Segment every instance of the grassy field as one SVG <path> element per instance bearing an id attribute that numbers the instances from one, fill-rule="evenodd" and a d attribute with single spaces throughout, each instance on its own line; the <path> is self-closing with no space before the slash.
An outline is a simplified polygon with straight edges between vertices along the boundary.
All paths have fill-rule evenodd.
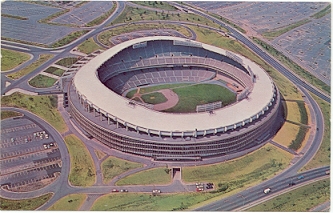
<path id="1" fill-rule="evenodd" d="M 47 54 L 43 54 L 39 56 L 39 59 L 28 66 L 18 71 L 7 75 L 7 77 L 14 79 L 18 79 L 22 77 L 23 76 L 28 75 L 26 74 L 30 73 L 36 69 L 41 65 L 53 57 L 55 55 Z"/>
<path id="2" fill-rule="evenodd" d="M 195 24 L 201 24 L 217 28 L 221 28 L 219 27 L 221 26 L 212 21 L 204 17 L 197 15 L 193 13 L 187 13 L 169 14 L 169 13 L 165 11 L 161 12 L 153 11 L 141 8 L 137 8 L 128 6 L 126 6 L 124 10 L 112 23 L 112 24 L 123 23 L 128 23 L 145 20 L 163 20 L 178 21 L 182 21 L 191 22 Z"/>
<path id="3" fill-rule="evenodd" d="M 79 38 L 90 31 L 86 30 L 81 30 L 83 31 L 79 31 L 73 32 L 63 38 L 62 38 L 56 42 L 50 45 L 53 48 L 60 47 L 70 43 Z"/>
<path id="4" fill-rule="evenodd" d="M 98 159 L 100 160 L 106 156 L 107 155 L 103 152 L 98 150 L 94 150 L 95 153 Z"/>
<path id="5" fill-rule="evenodd" d="M 111 37 L 135 31 L 145 30 L 162 29 L 170 29 L 175 30 L 187 37 L 191 37 L 191 34 L 185 27 L 177 25 L 159 23 L 153 24 L 143 24 L 137 23 L 135 24 L 129 24 L 125 26 L 119 26 L 114 28 L 110 30 L 106 30 L 99 34 L 98 36 L 98 40 L 103 44 L 107 46 L 111 46 L 113 45 L 110 41 Z"/>
<path id="6" fill-rule="evenodd" d="M 171 5 L 164 1 L 132 1 L 132 3 L 153 8 L 155 8 L 163 10 L 176 11 L 177 9 L 177 8 Z"/>
<path id="7" fill-rule="evenodd" d="M 309 212 L 310 209 L 320 204 L 330 200 L 330 180 L 329 178 L 322 180 L 307 185 L 291 191 L 276 197 L 270 200 L 260 204 L 247 210 L 245 211 L 264 212 L 268 211 L 275 212 Z"/>
<path id="8" fill-rule="evenodd" d="M 300 126 L 296 125 L 291 123 L 285 122 L 280 130 L 275 136 L 273 139 L 273 141 L 274 141 L 286 147 L 287 147 L 291 144 L 293 140 L 295 140 L 298 133 L 300 129 Z"/>
<path id="9" fill-rule="evenodd" d="M 285 99 L 302 100 L 302 95 L 292 83 L 285 77 L 266 63 L 261 59 L 254 53 L 247 48 L 242 44 L 235 40 L 224 36 L 216 32 L 204 28 L 188 26 L 193 29 L 197 35 L 197 40 L 201 42 L 216 46 L 237 53 L 246 57 L 253 61 L 263 68 L 272 78 L 278 87 L 281 93 Z"/>
<path id="10" fill-rule="evenodd" d="M 309 16 L 312 18 L 318 19 L 330 13 L 331 11 L 331 4 L 330 4 L 322 10 L 317 13 L 314 13 L 316 14 Z"/>
<path id="11" fill-rule="evenodd" d="M 9 118 L 15 117 L 22 116 L 22 114 L 18 112 L 12 111 L 7 111 L 1 110 L 1 120 L 8 118 Z"/>
<path id="12" fill-rule="evenodd" d="M 71 134 L 72 135 L 69 135 L 64 138 L 70 155 L 70 162 L 71 168 L 68 180 L 72 185 L 77 186 L 92 186 L 95 182 L 96 176 L 96 172 L 94 164 L 89 152 L 83 143 L 75 135 Z"/>
<path id="13" fill-rule="evenodd" d="M 224 106 L 228 105 L 236 101 L 236 95 L 227 89 L 218 85 L 210 84 L 197 84 L 195 85 L 188 86 L 176 88 L 172 90 L 179 96 L 179 101 L 175 107 L 165 110 L 167 112 L 179 113 L 188 112 L 195 112 L 197 105 L 205 104 L 214 102 L 218 101 L 222 101 L 223 105 Z"/>
<path id="14" fill-rule="evenodd" d="M 281 35 L 295 28 L 310 22 L 312 21 L 308 19 L 304 19 L 299 21 L 282 28 L 275 29 L 265 32 L 262 34 L 266 39 L 271 40 L 272 40 Z"/>
<path id="15" fill-rule="evenodd" d="M 132 193 L 128 192 L 130 193 L 111 194 L 103 196 L 97 199 L 90 210 L 93 211 L 179 211 L 184 210 L 191 206 L 209 199 L 216 195 L 209 193 L 187 193 L 167 194 L 163 194 L 163 192 L 158 196 L 152 196 L 151 194 L 143 193 Z"/>
<path id="16" fill-rule="evenodd" d="M 29 60 L 30 59 L 30 55 L 25 53 L 20 52 L 6 49 L 1 48 L 1 71 L 7 71 L 12 69 Z"/>
<path id="17" fill-rule="evenodd" d="M 52 74 L 60 77 L 65 71 L 62 69 L 54 67 L 50 66 L 52 67 L 48 67 L 44 72 Z"/>
<path id="18" fill-rule="evenodd" d="M 156 168 L 147 170 L 130 175 L 116 182 L 116 185 L 120 186 L 127 185 L 144 185 L 163 184 L 167 184 L 171 182 L 171 176 L 170 171 L 166 168 L 162 167 L 164 168 L 158 167 L 160 168 Z"/>
<path id="19" fill-rule="evenodd" d="M 11 200 L 5 199 L 0 197 L 0 210 L 6 211 L 13 210 L 24 210 L 26 211 L 31 210 L 35 210 L 36 209 L 48 201 L 52 196 L 52 194 L 50 193 L 35 198 L 18 200 Z"/>
<path id="20" fill-rule="evenodd" d="M 9 14 L 5 14 L 3 13 L 2 12 L 1 17 L 5 17 L 21 20 L 28 20 L 28 18 L 27 17 L 17 16 Z"/>
<path id="21" fill-rule="evenodd" d="M 287 117 L 286 119 L 293 122 L 300 123 L 301 121 L 301 116 L 299 110 L 298 104 L 295 102 L 290 101 L 286 101 L 287 109 Z"/>
<path id="22" fill-rule="evenodd" d="M 270 55 L 271 55 L 291 70 L 298 75 L 308 82 L 322 91 L 328 94 L 330 94 L 330 85 L 328 85 L 323 82 L 305 70 L 300 66 L 287 57 L 277 50 L 263 41 L 255 37 L 251 39 L 260 45 L 268 51 Z"/>
<path id="23" fill-rule="evenodd" d="M 89 38 L 89 39 L 85 41 L 78 46 L 78 50 L 83 53 L 88 54 L 89 54 L 95 51 L 100 49 L 104 50 L 106 48 L 103 48 L 98 45 L 94 42 L 93 38 Z"/>
<path id="24" fill-rule="evenodd" d="M 107 159 L 102 162 L 101 166 L 103 177 L 103 181 L 104 183 L 108 183 L 110 181 L 116 176 L 129 170 L 136 168 L 142 167 L 144 165 L 137 163 L 124 160 L 114 157 L 108 157 Z"/>
<path id="25" fill-rule="evenodd" d="M 46 76 L 44 75 L 38 74 L 38 75 L 31 79 L 29 82 L 30 85 L 37 88 L 47 88 L 53 86 L 54 84 L 57 80 L 57 79 L 49 77 L 50 76 Z"/>
<path id="26" fill-rule="evenodd" d="M 292 155 L 270 144 L 266 144 L 265 146 L 254 152 L 242 157 L 225 162 L 206 166 L 183 167 L 182 174 L 183 181 L 188 183 L 201 182 L 213 182 L 217 187 L 219 183 L 228 185 L 226 192 L 234 190 L 241 187 L 253 185 L 269 178 L 281 171 L 288 166 L 292 158 Z"/>
<path id="27" fill-rule="evenodd" d="M 152 93 L 146 94 L 141 96 L 141 97 L 145 103 L 153 104 L 157 104 L 166 102 L 167 100 L 163 94 L 159 92 L 154 92 Z"/>
<path id="28" fill-rule="evenodd" d="M 55 64 L 66 67 L 68 68 L 72 66 L 72 64 L 76 63 L 78 60 L 78 58 L 72 57 L 67 57 L 69 58 L 64 58 L 56 62 Z"/>
<path id="29" fill-rule="evenodd" d="M 40 96 L 27 95 L 20 93 L 16 92 L 11 95 L 7 96 L 3 96 L 1 99 L 1 106 L 16 107 L 25 109 L 39 116 L 45 120 L 61 133 L 66 132 L 68 128 L 63 119 L 61 115 L 57 109 L 58 99 L 57 101 L 57 96 L 51 95 L 38 95 Z"/>
<path id="30" fill-rule="evenodd" d="M 318 168 L 318 167 L 330 165 L 330 160 L 331 134 L 330 126 L 331 110 L 331 104 L 328 103 L 320 99 L 316 96 L 312 94 L 311 94 L 318 104 L 323 114 L 325 126 L 323 139 L 320 147 L 318 151 L 311 161 L 300 170 L 302 171 L 309 170 L 314 168 Z"/>
<path id="31" fill-rule="evenodd" d="M 51 211 L 77 211 L 83 203 L 86 200 L 87 196 L 86 194 L 70 194 L 60 199 L 50 207 L 46 210 Z"/>

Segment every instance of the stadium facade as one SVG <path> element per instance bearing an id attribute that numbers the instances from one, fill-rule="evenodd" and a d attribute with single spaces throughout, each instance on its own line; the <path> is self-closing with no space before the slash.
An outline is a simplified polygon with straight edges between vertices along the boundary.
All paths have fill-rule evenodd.
<path id="1" fill-rule="evenodd" d="M 204 157 L 211 157 L 240 151 L 259 144 L 273 136 L 283 123 L 283 112 L 280 101 L 279 91 L 265 71 L 259 66 L 245 57 L 233 53 L 213 46 L 177 37 L 159 36 L 154 36 L 129 40 L 113 47 L 94 58 L 78 70 L 69 88 L 68 95 L 70 113 L 77 124 L 84 132 L 110 147 L 125 152 L 139 155 L 152 157 L 158 160 L 199 160 Z M 132 101 L 122 95 L 131 89 L 143 86 L 172 83 L 200 83 L 208 81 L 216 77 L 218 75 L 230 80 L 233 86 L 238 88 L 236 103 L 222 108 L 207 112 L 191 113 L 168 113 L 155 111 L 148 105 Z"/>

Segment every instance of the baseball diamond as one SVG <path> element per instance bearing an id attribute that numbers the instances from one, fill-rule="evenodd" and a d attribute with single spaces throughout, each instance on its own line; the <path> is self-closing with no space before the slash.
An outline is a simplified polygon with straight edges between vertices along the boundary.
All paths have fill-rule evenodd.
<path id="1" fill-rule="evenodd" d="M 243 56 L 206 44 L 182 38 L 166 36 L 153 36 L 130 40 L 117 45 L 102 53 L 80 68 L 74 77 L 68 92 L 70 113 L 77 125 L 88 135 L 95 138 L 110 147 L 124 152 L 151 157 L 157 160 L 201 160 L 202 158 L 233 153 L 261 144 L 276 133 L 282 125 L 284 113 L 278 89 L 265 71 L 259 66 Z M 236 102 L 224 107 L 204 112 L 190 113 L 169 113 L 156 111 L 153 107 L 133 101 L 123 96 L 128 91 L 142 86 L 178 83 L 205 83 L 220 76 L 234 88 L 237 95 Z"/>

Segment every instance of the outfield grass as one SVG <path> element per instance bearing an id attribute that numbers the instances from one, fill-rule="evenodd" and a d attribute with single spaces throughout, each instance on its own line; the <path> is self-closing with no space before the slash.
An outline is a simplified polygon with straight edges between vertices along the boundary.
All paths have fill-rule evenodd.
<path id="1" fill-rule="evenodd" d="M 285 122 L 277 134 L 274 136 L 273 141 L 274 141 L 286 147 L 287 147 L 291 144 L 293 140 L 295 140 L 298 133 L 300 129 L 300 126 L 298 125 L 286 122 Z"/>
<path id="2" fill-rule="evenodd" d="M 29 84 L 34 87 L 39 88 L 47 88 L 53 86 L 54 84 L 57 80 L 57 79 L 49 77 L 50 76 L 41 75 L 43 74 L 39 74 L 33 78 L 30 81 L 29 79 Z"/>
<path id="3" fill-rule="evenodd" d="M 167 194 L 163 194 L 163 190 L 160 196 L 152 196 L 151 194 L 143 193 L 127 193 L 111 194 L 105 195 L 97 199 L 90 210 L 93 211 L 177 211 L 184 210 L 191 206 L 209 199 L 216 195 L 209 193 L 187 193 Z"/>
<path id="4" fill-rule="evenodd" d="M 159 92 L 152 92 L 154 93 L 145 94 L 141 96 L 142 100 L 146 103 L 150 104 L 154 104 L 154 105 L 156 104 L 163 103 L 167 101 L 166 97 L 161 93 Z"/>
<path id="5" fill-rule="evenodd" d="M 324 126 L 325 126 L 323 139 L 320 147 L 318 151 L 311 161 L 300 170 L 302 171 L 309 170 L 323 166 L 331 165 L 330 164 L 330 159 L 331 135 L 330 125 L 331 111 L 331 104 L 328 103 L 324 101 L 316 96 L 312 94 L 311 94 L 318 104 L 323 114 L 324 120 Z"/>
<path id="6" fill-rule="evenodd" d="M 106 48 L 101 47 L 97 44 L 95 42 L 93 39 L 94 38 L 89 38 L 89 39 L 85 41 L 78 46 L 78 50 L 83 53 L 88 54 L 89 54 L 95 51 L 100 49 L 104 50 Z"/>
<path id="7" fill-rule="evenodd" d="M 68 179 L 71 184 L 75 186 L 92 186 L 95 182 L 96 176 L 96 172 L 94 164 L 89 152 L 83 143 L 78 137 L 72 134 L 67 136 L 64 139 L 70 155 L 70 173 Z"/>
<path id="8" fill-rule="evenodd" d="M 1 120 L 14 117 L 22 116 L 22 114 L 18 112 L 12 111 L 7 111 L 1 110 Z"/>
<path id="9" fill-rule="evenodd" d="M 55 64 L 66 67 L 68 68 L 72 66 L 72 64 L 76 63 L 78 60 L 78 58 L 74 57 L 67 57 L 69 58 L 64 58 L 56 62 Z"/>
<path id="10" fill-rule="evenodd" d="M 103 181 L 104 183 L 108 183 L 110 181 L 115 177 L 129 170 L 136 168 L 142 167 L 144 165 L 137 163 L 124 160 L 114 157 L 108 157 L 107 159 L 102 162 L 101 166 L 103 177 Z"/>
<path id="11" fill-rule="evenodd" d="M 171 174 L 169 170 L 167 168 L 163 167 L 158 167 L 160 168 L 155 168 L 136 173 L 132 175 L 126 176 L 128 177 L 123 178 L 116 182 L 116 185 L 120 186 L 127 185 L 140 185 L 167 184 L 171 182 Z"/>
<path id="12" fill-rule="evenodd" d="M 272 78 L 278 87 L 280 92 L 285 99 L 303 100 L 302 95 L 292 83 L 288 79 L 273 68 L 261 59 L 254 53 L 242 44 L 232 38 L 228 38 L 214 31 L 208 29 L 192 26 L 188 26 L 193 29 L 197 35 L 197 40 L 201 42 L 205 43 L 231 51 L 244 56 L 244 57 L 248 58 L 263 68 Z"/>
<path id="13" fill-rule="evenodd" d="M 328 177 L 327 179 L 321 180 L 296 189 L 276 197 L 258 205 L 248 209 L 245 211 L 266 212 L 264 211 L 279 212 L 308 212 L 312 208 L 318 205 L 330 200 L 330 180 Z"/>
<path id="14" fill-rule="evenodd" d="M 53 57 L 54 57 L 54 55 L 48 54 L 43 54 L 39 56 L 39 59 L 28 66 L 18 71 L 7 75 L 7 77 L 14 79 L 18 79 L 30 73 L 36 69 L 41 65 Z"/>
<path id="15" fill-rule="evenodd" d="M 180 87 L 189 86 L 193 84 L 190 83 L 177 83 L 173 84 L 165 84 L 152 86 L 144 87 L 140 88 L 140 92 L 138 93 L 142 94 L 149 93 L 157 91 L 164 89 L 172 89 Z"/>
<path id="16" fill-rule="evenodd" d="M 25 109 L 39 116 L 45 120 L 61 133 L 66 132 L 68 128 L 57 108 L 58 101 L 57 96 L 51 95 L 42 95 L 36 96 L 24 94 L 17 92 L 7 96 L 3 96 L 1 99 L 1 106 L 16 107 Z"/>
<path id="17" fill-rule="evenodd" d="M 298 105 L 296 102 L 290 101 L 286 101 L 287 111 L 287 115 L 286 119 L 293 122 L 300 123 L 301 121 L 301 117 Z"/>
<path id="18" fill-rule="evenodd" d="M 49 211 L 75 211 L 79 210 L 79 209 L 85 200 L 86 200 L 87 196 L 86 194 L 70 194 L 60 199 L 47 209 Z"/>
<path id="19" fill-rule="evenodd" d="M 110 39 L 111 37 L 135 31 L 145 30 L 162 29 L 170 29 L 175 30 L 187 37 L 191 37 L 191 33 L 186 28 L 182 26 L 169 24 L 159 23 L 153 24 L 155 23 L 148 24 L 144 24 L 136 23 L 134 24 L 129 24 L 125 26 L 119 26 L 114 28 L 110 30 L 106 30 L 102 32 L 98 35 L 98 40 L 103 44 L 107 46 L 112 46 Z"/>
<path id="20" fill-rule="evenodd" d="M 163 10 L 175 11 L 179 10 L 177 8 L 171 5 L 164 1 L 132 1 L 132 3 L 133 3 L 144 6 L 148 7 L 155 8 Z"/>
<path id="21" fill-rule="evenodd" d="M 130 23 L 138 21 L 146 20 L 150 21 L 151 20 L 163 20 L 178 21 L 182 21 L 191 22 L 195 24 L 203 24 L 211 27 L 220 28 L 220 25 L 217 24 L 209 19 L 193 13 L 186 13 L 170 14 L 164 11 L 162 12 L 153 11 L 142 8 L 138 8 L 127 6 L 126 6 L 124 10 L 112 23 L 112 24 L 123 23 Z"/>
<path id="22" fill-rule="evenodd" d="M 261 148 L 249 154 L 242 157 L 225 162 L 209 165 L 201 166 L 183 167 L 182 172 L 182 177 L 183 181 L 188 183 L 201 182 L 213 182 L 217 187 L 219 183 L 228 185 L 227 192 L 246 186 L 254 185 L 273 176 L 287 167 L 293 157 L 292 155 L 270 144 L 266 144 Z"/>
<path id="23" fill-rule="evenodd" d="M 23 63 L 29 60 L 30 59 L 30 55 L 25 53 L 20 52 L 6 49 L 1 48 L 1 71 L 7 71 L 13 69 Z"/>
<path id="24" fill-rule="evenodd" d="M 134 89 L 132 90 L 126 94 L 126 97 L 130 99 L 132 99 L 135 93 L 136 94 L 137 93 L 137 89 Z"/>
<path id="25" fill-rule="evenodd" d="M 222 101 L 223 106 L 226 106 L 236 101 L 236 95 L 227 89 L 221 86 L 213 84 L 198 84 L 184 87 L 174 88 L 173 91 L 179 96 L 179 100 L 176 106 L 172 108 L 165 110 L 165 112 L 179 113 L 196 112 L 196 106 L 198 105 L 210 103 L 218 101 Z"/>
<path id="26" fill-rule="evenodd" d="M 51 192 L 47 194 L 35 198 L 27 199 L 15 200 L 11 200 L 3 198 L 0 197 L 0 210 L 6 211 L 11 210 L 26 210 L 24 211 L 31 210 L 35 210 L 42 205 L 48 201 L 52 196 Z"/>
<path id="27" fill-rule="evenodd" d="M 272 40 L 281 35 L 289 31 L 307 23 L 311 22 L 312 21 L 308 19 L 304 19 L 289 25 L 282 28 L 275 29 L 267 31 L 262 34 L 266 39 L 271 40 Z"/>
<path id="28" fill-rule="evenodd" d="M 54 67 L 50 66 L 52 67 L 48 67 L 44 72 L 52 74 L 60 77 L 65 71 L 62 69 Z"/>
<path id="29" fill-rule="evenodd" d="M 265 42 L 257 38 L 253 37 L 253 41 L 260 45 L 268 51 L 270 55 L 271 55 L 291 70 L 305 80 L 310 83 L 317 88 L 324 92 L 328 94 L 330 94 L 330 85 L 328 85 L 323 82 L 294 62 L 282 53 L 277 50 L 276 49 Z"/>

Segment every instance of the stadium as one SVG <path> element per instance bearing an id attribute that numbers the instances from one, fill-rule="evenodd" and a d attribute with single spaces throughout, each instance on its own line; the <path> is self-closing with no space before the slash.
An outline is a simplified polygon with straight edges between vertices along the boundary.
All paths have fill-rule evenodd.
<path id="1" fill-rule="evenodd" d="M 124 152 L 153 158 L 157 160 L 201 160 L 202 158 L 218 156 L 238 152 L 261 144 L 274 135 L 279 129 L 283 122 L 284 113 L 278 89 L 265 71 L 259 66 L 245 57 L 233 53 L 213 46 L 183 38 L 164 36 L 151 36 L 138 38 L 121 43 L 103 52 L 80 68 L 75 75 L 68 90 L 68 99 L 69 111 L 75 124 L 86 134 L 111 148 Z M 129 92 L 143 90 L 152 86 L 179 85 L 187 87 L 195 85 L 220 85 L 236 96 L 233 102 L 225 104 L 224 100 L 216 100 L 194 105 L 194 111 L 170 112 L 156 109 L 156 105 L 134 98 L 126 97 Z M 170 97 L 177 96 L 173 89 L 168 89 L 172 93 Z"/>

